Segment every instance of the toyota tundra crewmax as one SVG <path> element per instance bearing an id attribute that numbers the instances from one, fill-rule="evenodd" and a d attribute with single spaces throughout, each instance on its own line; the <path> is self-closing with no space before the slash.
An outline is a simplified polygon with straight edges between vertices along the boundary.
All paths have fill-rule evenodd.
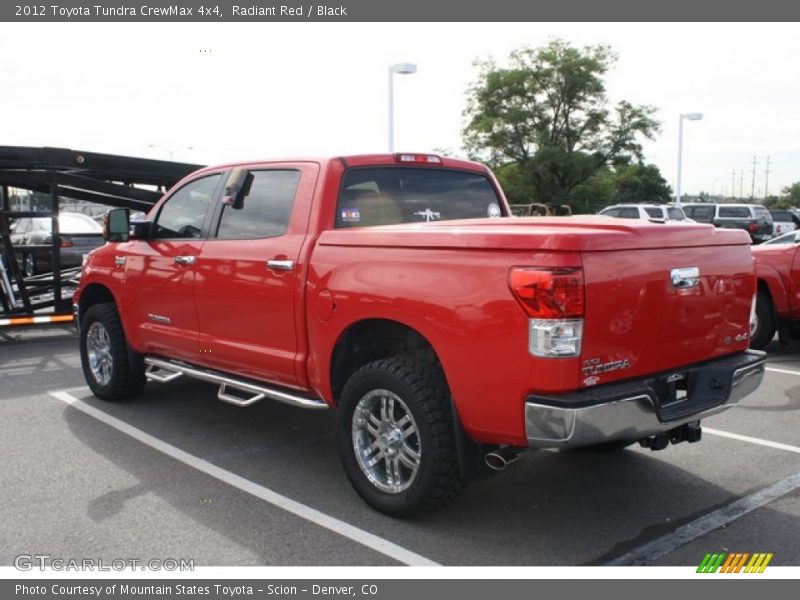
<path id="1" fill-rule="evenodd" d="M 484 165 L 427 154 L 377 155 L 238 163 L 202 169 L 181 181 L 154 206 L 144 221 L 132 221 L 124 208 L 109 213 L 105 245 L 88 255 L 74 300 L 79 323 L 81 364 L 91 391 L 104 400 L 122 400 L 141 394 L 147 381 L 165 383 L 184 376 L 217 384 L 219 400 L 244 408 L 264 398 L 311 410 L 337 409 L 340 457 L 353 487 L 368 504 L 391 515 L 406 515 L 447 504 L 469 479 L 503 468 L 529 448 L 621 448 L 634 443 L 656 450 L 701 438 L 700 420 L 733 406 L 759 386 L 764 374 L 764 353 L 747 349 L 756 283 L 748 233 L 692 223 L 655 223 L 592 217 L 514 218 L 493 174 Z"/>

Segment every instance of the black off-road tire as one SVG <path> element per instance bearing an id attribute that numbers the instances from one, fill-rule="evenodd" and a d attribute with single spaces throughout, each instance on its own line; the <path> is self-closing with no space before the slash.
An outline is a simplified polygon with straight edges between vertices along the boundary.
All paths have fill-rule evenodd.
<path id="1" fill-rule="evenodd" d="M 756 312 L 757 324 L 751 332 L 750 348 L 761 350 L 767 346 L 774 336 L 776 331 L 777 326 L 773 304 L 769 295 L 762 291 L 758 291 L 756 299 Z"/>
<path id="2" fill-rule="evenodd" d="M 92 305 L 80 319 L 80 354 L 83 373 L 90 389 L 99 398 L 109 401 L 116 401 L 135 397 L 141 393 L 145 385 L 144 366 L 142 356 L 132 351 L 127 343 L 116 305 L 110 302 Z M 109 381 L 100 381 L 93 371 L 90 362 L 87 336 L 94 326 L 96 332 L 101 328 L 107 333 L 111 363 Z"/>
<path id="3" fill-rule="evenodd" d="M 342 392 L 339 403 L 339 431 L 340 453 L 345 471 L 357 493 L 370 505 L 379 511 L 394 516 L 408 516 L 438 508 L 450 503 L 464 487 L 465 483 L 460 476 L 449 391 L 443 374 L 438 366 L 423 366 L 406 359 L 392 358 L 372 362 L 360 368 L 351 375 Z M 416 425 L 417 436 L 408 439 L 418 444 L 419 454 L 418 469 L 414 477 L 409 477 L 409 486 L 405 490 L 388 492 L 371 482 L 356 457 L 353 424 L 355 411 L 360 402 L 378 389 L 389 391 L 402 401 Z M 388 466 L 388 459 L 382 465 Z"/>

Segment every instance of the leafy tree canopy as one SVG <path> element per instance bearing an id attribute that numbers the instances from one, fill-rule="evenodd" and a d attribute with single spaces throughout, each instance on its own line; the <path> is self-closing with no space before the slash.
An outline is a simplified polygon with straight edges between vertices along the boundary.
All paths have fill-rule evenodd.
<path id="1" fill-rule="evenodd" d="M 465 146 L 471 157 L 487 162 L 499 171 L 514 174 L 514 185 L 528 188 L 533 199 L 542 202 L 566 203 L 578 186 L 585 185 L 599 172 L 614 164 L 621 164 L 642 158 L 641 137 L 652 139 L 660 129 L 653 117 L 655 110 L 652 106 L 637 106 L 623 100 L 612 106 L 607 98 L 603 78 L 616 58 L 606 45 L 588 46 L 580 49 L 558 39 L 541 48 L 524 48 L 511 53 L 509 67 L 500 68 L 492 59 L 477 63 L 480 73 L 476 82 L 469 90 L 463 134 Z"/>
<path id="2" fill-rule="evenodd" d="M 796 207 L 800 206 L 800 182 L 796 182 L 789 186 L 782 188 L 782 196 L 780 201 L 790 207 Z"/>

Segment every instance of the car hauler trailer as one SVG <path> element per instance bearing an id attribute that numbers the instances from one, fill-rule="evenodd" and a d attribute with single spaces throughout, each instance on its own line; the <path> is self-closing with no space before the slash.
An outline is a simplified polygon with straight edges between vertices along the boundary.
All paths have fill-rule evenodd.
<path id="1" fill-rule="evenodd" d="M 166 190 L 187 174 L 198 169 L 201 165 L 81 151 L 62 148 L 0 146 L 0 327 L 71 322 L 73 318 L 71 295 L 79 274 L 79 268 L 62 269 L 59 223 L 60 200 L 68 199 L 147 212 Z M 15 219 L 42 218 L 51 219 L 49 244 L 18 246 L 12 243 L 11 228 Z M 47 273 L 26 277 L 21 258 L 32 252 L 47 255 L 51 270 Z M 39 199 L 46 198 L 44 206 L 13 206 L 12 195 L 17 191 L 38 194 Z"/>

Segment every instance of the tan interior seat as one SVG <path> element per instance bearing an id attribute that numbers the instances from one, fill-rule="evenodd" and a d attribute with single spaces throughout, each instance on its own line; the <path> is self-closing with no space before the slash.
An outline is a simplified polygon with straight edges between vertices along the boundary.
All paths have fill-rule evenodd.
<path id="1" fill-rule="evenodd" d="M 342 225 L 352 227 L 386 225 L 401 223 L 403 219 L 401 210 L 391 197 L 371 190 L 354 190 L 350 189 L 343 192 L 339 210 L 349 209 L 358 211 L 359 216 L 358 221 L 352 221 L 342 222 Z"/>

